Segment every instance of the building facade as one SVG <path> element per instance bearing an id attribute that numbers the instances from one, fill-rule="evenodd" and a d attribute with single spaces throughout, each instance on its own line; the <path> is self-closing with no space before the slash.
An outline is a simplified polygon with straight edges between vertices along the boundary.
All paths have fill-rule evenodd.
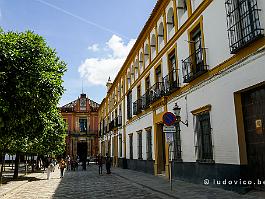
<path id="1" fill-rule="evenodd" d="M 108 82 L 108 93 L 99 108 L 100 151 L 104 153 L 109 152 L 114 160 L 114 165 L 151 173 L 169 175 L 169 167 L 172 162 L 173 177 L 180 179 L 202 183 L 204 178 L 227 179 L 238 179 L 242 177 L 254 178 L 259 177 L 265 179 L 265 146 L 264 142 L 265 134 L 264 126 L 265 116 L 265 40 L 264 36 L 265 18 L 265 1 L 259 0 L 158 0 L 150 16 L 117 76 L 113 82 Z M 166 135 L 163 131 L 163 115 L 167 112 L 173 112 L 176 107 L 181 108 L 180 113 L 181 121 L 177 120 L 174 124 L 176 130 L 173 134 L 173 145 L 168 145 Z"/>
<path id="2" fill-rule="evenodd" d="M 66 154 L 73 158 L 77 158 L 79 155 L 80 160 L 85 159 L 88 157 L 94 156 L 98 154 L 98 110 L 99 104 L 95 102 L 88 98 L 87 98 L 86 94 L 81 94 L 78 99 L 65 105 L 60 108 L 62 116 L 67 125 L 66 149 Z"/>

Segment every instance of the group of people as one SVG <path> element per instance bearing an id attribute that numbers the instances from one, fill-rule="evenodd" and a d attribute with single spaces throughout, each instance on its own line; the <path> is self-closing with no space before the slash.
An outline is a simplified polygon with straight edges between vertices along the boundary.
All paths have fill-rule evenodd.
<path id="1" fill-rule="evenodd" d="M 51 173 L 55 171 L 55 166 L 56 168 L 57 162 L 55 161 L 50 161 L 49 163 L 48 161 L 47 168 L 47 179 L 49 180 L 51 177 Z M 61 160 L 60 159 L 58 167 L 60 170 L 60 178 L 63 178 L 64 172 L 65 167 L 66 169 L 66 163 L 62 157 Z"/>
<path id="2" fill-rule="evenodd" d="M 60 178 L 63 178 L 64 174 L 64 169 L 71 170 L 76 170 L 78 167 L 78 158 L 72 160 L 68 154 L 64 161 L 63 157 L 59 162 L 58 167 L 60 170 Z M 107 174 L 111 174 L 110 168 L 111 170 L 111 164 L 112 160 L 108 153 L 107 152 L 105 157 L 103 157 L 100 153 L 97 157 L 97 162 L 99 170 L 99 175 L 102 175 L 102 171 L 103 165 L 104 163 L 106 166 L 106 172 Z M 47 179 L 49 180 L 51 177 L 51 173 L 55 171 L 55 168 L 57 164 L 57 161 L 54 159 L 48 159 L 46 166 L 47 168 Z M 86 161 L 82 161 L 82 164 L 83 170 L 86 170 Z"/>
<path id="3" fill-rule="evenodd" d="M 111 169 L 111 164 L 112 160 L 108 153 L 106 153 L 106 157 L 104 159 L 103 156 L 100 154 L 98 155 L 97 162 L 99 169 L 99 174 L 102 175 L 102 168 L 104 163 L 106 164 L 106 168 L 107 174 L 111 174 L 110 167 Z"/>

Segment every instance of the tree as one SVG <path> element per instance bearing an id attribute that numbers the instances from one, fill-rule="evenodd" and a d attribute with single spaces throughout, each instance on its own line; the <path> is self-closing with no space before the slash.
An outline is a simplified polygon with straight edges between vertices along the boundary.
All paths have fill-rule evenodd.
<path id="1" fill-rule="evenodd" d="M 18 158 L 20 152 L 26 152 L 37 141 L 42 144 L 49 143 L 49 138 L 61 140 L 66 132 L 62 130 L 63 122 L 58 111 L 54 111 L 64 90 L 62 86 L 62 77 L 66 69 L 66 65 L 56 54 L 55 50 L 48 47 L 44 39 L 40 36 L 30 31 L 20 33 L 14 32 L 6 32 L 0 31 L 0 104 L 0 111 L 4 126 L 0 133 L 0 148 L 4 154 L 8 151 L 16 153 Z M 14 176 L 16 179 L 18 172 L 18 161 L 16 161 Z"/>

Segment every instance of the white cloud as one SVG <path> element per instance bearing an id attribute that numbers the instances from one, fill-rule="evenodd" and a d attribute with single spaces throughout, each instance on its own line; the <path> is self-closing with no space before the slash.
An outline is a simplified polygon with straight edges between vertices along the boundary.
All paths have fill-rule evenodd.
<path id="1" fill-rule="evenodd" d="M 82 78 L 84 78 L 90 83 L 88 84 L 99 85 L 103 85 L 105 86 L 109 76 L 111 77 L 111 81 L 112 79 L 113 81 L 124 62 L 127 56 L 134 44 L 136 40 L 132 38 L 126 45 L 121 38 L 116 35 L 113 35 L 106 44 L 106 47 L 101 50 L 101 51 L 107 55 L 106 56 L 102 58 L 98 58 L 94 57 L 88 58 L 80 65 L 78 70 Z M 106 48 L 110 50 L 112 54 L 106 54 L 106 53 Z"/>
<path id="2" fill-rule="evenodd" d="M 99 45 L 98 44 L 94 44 L 90 46 L 89 45 L 88 50 L 90 50 L 94 52 L 98 52 L 100 49 L 99 50 Z"/>

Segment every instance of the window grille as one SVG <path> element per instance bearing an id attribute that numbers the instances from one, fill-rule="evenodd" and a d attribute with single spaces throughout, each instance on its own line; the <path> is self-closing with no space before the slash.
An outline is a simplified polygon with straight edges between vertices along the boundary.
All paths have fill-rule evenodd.
<path id="1" fill-rule="evenodd" d="M 198 162 L 213 162 L 213 149 L 211 132 L 210 117 L 209 112 L 205 112 L 195 116 L 195 133 L 196 141 L 195 145 L 196 149 L 197 159 Z"/>
<path id="2" fill-rule="evenodd" d="M 142 159 L 142 132 L 139 132 L 138 135 L 138 159 Z"/>
<path id="3" fill-rule="evenodd" d="M 233 54 L 250 43 L 259 38 L 262 37 L 264 33 L 259 20 L 259 13 L 260 9 L 258 9 L 257 0 L 226 0 L 225 4 L 226 8 L 227 22 L 228 34 L 230 46 L 230 52 Z"/>
<path id="4" fill-rule="evenodd" d="M 152 160 L 152 134 L 151 130 L 147 130 L 146 135 L 146 143 L 147 149 L 146 147 L 147 160 Z"/>

